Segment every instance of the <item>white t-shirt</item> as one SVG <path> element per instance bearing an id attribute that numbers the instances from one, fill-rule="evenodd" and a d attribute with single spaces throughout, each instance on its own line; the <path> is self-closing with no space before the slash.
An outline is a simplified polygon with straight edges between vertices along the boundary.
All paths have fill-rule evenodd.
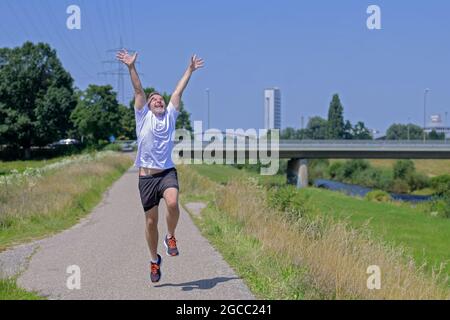
<path id="1" fill-rule="evenodd" d="M 164 114 L 160 116 L 155 116 L 147 104 L 140 110 L 135 109 L 136 129 L 138 149 L 135 164 L 137 168 L 141 167 L 164 170 L 174 168 L 175 166 L 172 160 L 172 152 L 174 147 L 173 134 L 175 131 L 177 118 L 179 113 L 171 102 L 169 104 Z"/>

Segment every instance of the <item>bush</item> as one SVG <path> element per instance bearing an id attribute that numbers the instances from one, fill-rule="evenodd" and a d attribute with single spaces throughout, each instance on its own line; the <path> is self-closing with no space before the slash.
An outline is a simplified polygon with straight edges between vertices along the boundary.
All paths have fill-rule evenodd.
<path id="1" fill-rule="evenodd" d="M 392 199 L 390 195 L 386 192 L 381 190 L 375 190 L 370 192 L 365 196 L 366 200 L 374 202 L 390 202 Z"/>
<path id="2" fill-rule="evenodd" d="M 352 183 L 372 188 L 379 188 L 379 183 L 381 174 L 381 170 L 374 168 L 368 168 L 367 170 L 361 171 L 356 172 L 352 180 Z"/>
<path id="3" fill-rule="evenodd" d="M 430 182 L 430 186 L 434 189 L 436 194 L 440 196 L 446 196 L 450 197 L 450 175 L 446 174 L 447 175 L 444 175 L 432 178 Z"/>
<path id="4" fill-rule="evenodd" d="M 413 161 L 409 160 L 400 160 L 395 163 L 393 167 L 394 175 L 394 179 L 405 179 L 409 176 L 415 172 L 415 166 Z"/>
<path id="5" fill-rule="evenodd" d="M 429 187 L 430 185 L 430 181 L 428 177 L 422 174 L 415 172 L 410 174 L 407 178 L 407 182 L 409 186 L 411 191 L 414 191 L 424 189 Z"/>
<path id="6" fill-rule="evenodd" d="M 331 179 L 335 179 L 339 176 L 342 171 L 342 170 L 344 163 L 342 162 L 335 162 L 331 164 L 328 169 L 328 175 L 329 175 Z"/>
<path id="7" fill-rule="evenodd" d="M 368 161 L 364 160 L 356 159 L 358 160 L 350 160 L 344 163 L 342 170 L 343 170 L 342 174 L 345 181 L 343 182 L 351 182 L 351 180 L 355 174 L 356 173 L 366 170 L 370 168 L 370 164 Z"/>
<path id="8" fill-rule="evenodd" d="M 450 218 L 450 196 L 445 196 L 443 197 L 438 197 L 436 198 L 431 202 L 429 212 L 433 215 L 444 218 Z"/>
<path id="9" fill-rule="evenodd" d="M 378 183 L 379 184 L 375 187 L 382 190 L 390 190 L 391 186 L 392 186 L 394 181 L 393 174 L 392 170 L 380 169 L 380 174 Z"/>
<path id="10" fill-rule="evenodd" d="M 308 198 L 304 196 L 293 186 L 283 186 L 285 187 L 274 188 L 269 191 L 268 195 L 267 200 L 269 207 L 282 211 L 286 213 L 290 216 L 297 217 L 305 215 L 308 211 L 307 202 Z"/>
<path id="11" fill-rule="evenodd" d="M 311 184 L 317 179 L 328 179 L 329 177 L 328 173 L 329 169 L 329 161 L 325 159 L 320 159 L 322 160 L 311 160 L 308 167 L 309 173 L 308 171 L 309 180 Z"/>
<path id="12" fill-rule="evenodd" d="M 392 192 L 393 192 L 401 194 L 405 194 L 409 192 L 410 191 L 408 183 L 404 180 L 400 179 L 395 179 L 391 187 Z"/>
<path id="13" fill-rule="evenodd" d="M 115 151 L 120 152 L 122 149 L 122 144 L 116 143 L 118 144 L 109 144 L 105 146 L 102 150 L 107 151 Z"/>

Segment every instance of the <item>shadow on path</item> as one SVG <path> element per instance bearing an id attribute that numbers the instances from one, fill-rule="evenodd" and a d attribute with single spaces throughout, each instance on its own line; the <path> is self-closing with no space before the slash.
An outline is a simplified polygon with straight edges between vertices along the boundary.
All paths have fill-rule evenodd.
<path id="1" fill-rule="evenodd" d="M 241 278 L 235 277 L 215 277 L 217 278 L 200 280 L 185 283 L 177 284 L 170 284 L 156 285 L 155 288 L 170 287 L 182 287 L 183 292 L 184 291 L 190 291 L 195 289 L 206 290 L 210 289 L 214 287 L 218 284 L 224 282 L 240 279 Z"/>

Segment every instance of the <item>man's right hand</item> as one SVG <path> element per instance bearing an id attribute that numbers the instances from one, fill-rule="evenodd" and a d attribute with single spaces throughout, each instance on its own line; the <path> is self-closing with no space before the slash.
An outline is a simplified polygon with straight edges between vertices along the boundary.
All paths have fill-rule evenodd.
<path id="1" fill-rule="evenodd" d="M 123 49 L 116 54 L 117 59 L 122 62 L 130 68 L 134 66 L 137 58 L 137 52 L 132 55 L 129 54 L 126 49 Z"/>
<path id="2" fill-rule="evenodd" d="M 126 49 L 122 49 L 124 50 L 119 51 L 116 56 L 118 60 L 127 65 L 129 70 L 132 83 L 134 89 L 135 97 L 135 108 L 139 110 L 143 108 L 146 104 L 146 97 L 145 92 L 140 81 L 139 76 L 135 67 L 135 63 L 137 58 L 137 52 L 132 55 L 129 54 Z"/>

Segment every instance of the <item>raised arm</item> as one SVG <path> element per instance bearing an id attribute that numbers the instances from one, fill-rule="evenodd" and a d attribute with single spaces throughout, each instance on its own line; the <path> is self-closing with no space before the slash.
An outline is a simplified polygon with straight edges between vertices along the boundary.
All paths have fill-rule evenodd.
<path id="1" fill-rule="evenodd" d="M 176 88 L 171 97 L 171 102 L 177 110 L 179 112 L 182 95 L 193 73 L 194 72 L 199 69 L 203 67 L 204 63 L 203 59 L 198 58 L 195 54 L 191 59 L 188 67 L 183 76 L 179 82 Z"/>
<path id="2" fill-rule="evenodd" d="M 137 53 L 131 55 L 124 49 L 118 52 L 116 56 L 118 60 L 122 62 L 127 66 L 129 70 L 132 83 L 134 90 L 135 103 L 134 107 L 140 111 L 146 104 L 146 96 L 140 80 L 136 69 L 135 64 L 137 57 Z"/>

